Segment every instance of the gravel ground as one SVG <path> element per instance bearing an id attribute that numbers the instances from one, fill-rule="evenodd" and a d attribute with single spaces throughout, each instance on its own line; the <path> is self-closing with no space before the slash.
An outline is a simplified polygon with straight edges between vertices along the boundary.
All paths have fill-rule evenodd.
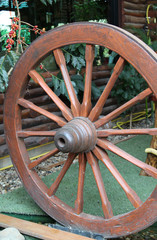
<path id="1" fill-rule="evenodd" d="M 4 194 L 17 188 L 22 187 L 22 184 L 13 166 L 12 168 L 1 171 L 0 172 L 0 194 Z M 48 174 L 50 174 L 55 171 L 62 167 L 61 165 L 55 166 L 57 167 L 52 167 L 52 165 L 66 160 L 68 154 L 64 154 L 60 153 L 55 155 L 55 157 L 49 159 L 45 162 L 44 162 L 37 167 L 37 170 L 40 176 L 45 176 Z M 136 234 L 127 236 L 127 237 L 116 238 L 116 239 L 129 240 L 150 240 L 157 239 L 157 227 L 153 228 L 151 227 L 147 229 L 146 230 Z M 115 137 L 110 137 L 110 140 L 115 143 L 116 142 L 122 141 L 129 137 L 133 137 L 131 136 L 117 136 Z M 146 125 L 145 120 L 144 120 L 137 124 L 136 122 L 136 128 L 146 127 Z M 147 127 L 151 126 L 153 122 L 149 121 Z M 134 127 L 134 123 L 133 126 L 131 127 Z M 77 161 L 77 160 L 78 159 L 74 160 Z"/>

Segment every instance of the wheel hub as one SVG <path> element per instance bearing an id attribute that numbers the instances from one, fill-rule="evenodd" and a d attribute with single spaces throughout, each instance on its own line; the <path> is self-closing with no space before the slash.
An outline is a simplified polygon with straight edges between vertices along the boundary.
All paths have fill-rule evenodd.
<path id="1" fill-rule="evenodd" d="M 57 148 L 61 151 L 66 153 L 69 152 L 77 153 L 82 152 L 87 152 L 93 149 L 96 143 L 97 136 L 96 131 L 96 129 L 93 123 L 87 118 L 82 117 L 79 117 L 75 118 L 69 122 L 59 130 L 57 132 L 54 138 L 55 144 Z"/>

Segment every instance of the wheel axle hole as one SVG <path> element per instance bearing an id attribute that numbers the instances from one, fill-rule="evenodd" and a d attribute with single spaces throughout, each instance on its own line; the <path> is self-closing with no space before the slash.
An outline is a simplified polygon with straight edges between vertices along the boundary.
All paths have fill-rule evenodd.
<path id="1" fill-rule="evenodd" d="M 58 141 L 58 146 L 60 147 L 64 147 L 65 146 L 65 142 L 64 138 L 59 138 Z"/>

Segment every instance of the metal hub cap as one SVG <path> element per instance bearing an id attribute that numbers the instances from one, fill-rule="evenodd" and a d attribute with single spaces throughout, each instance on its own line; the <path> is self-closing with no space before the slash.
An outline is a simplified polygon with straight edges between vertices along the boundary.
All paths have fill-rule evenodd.
<path id="1" fill-rule="evenodd" d="M 66 153 L 69 152 L 77 153 L 82 152 L 87 152 L 93 149 L 96 143 L 97 136 L 96 131 L 96 129 L 93 123 L 87 118 L 81 117 L 77 117 L 69 122 L 59 130 L 57 132 L 54 139 L 56 147 L 61 151 Z"/>

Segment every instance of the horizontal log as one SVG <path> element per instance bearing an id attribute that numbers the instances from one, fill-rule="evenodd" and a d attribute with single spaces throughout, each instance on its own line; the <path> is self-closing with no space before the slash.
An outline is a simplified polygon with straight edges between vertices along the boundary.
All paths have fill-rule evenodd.
<path id="1" fill-rule="evenodd" d="M 137 23 L 145 24 L 146 22 L 146 18 L 144 17 L 137 17 L 133 16 L 125 15 L 124 20 L 126 24 L 127 22 L 130 23 L 136 23 L 139 24 Z"/>
<path id="2" fill-rule="evenodd" d="M 36 87 L 38 88 L 35 88 L 27 90 L 26 95 L 25 93 L 25 98 L 28 99 L 39 96 L 44 95 L 45 95 L 45 91 L 40 87 Z"/>
<path id="3" fill-rule="evenodd" d="M 151 38 L 152 41 L 156 41 L 157 39 L 157 35 L 155 33 L 151 33 L 153 34 L 150 34 Z"/>
<path id="4" fill-rule="evenodd" d="M 36 98 L 28 99 L 28 100 L 39 106 L 43 105 L 44 104 L 50 104 L 51 103 L 52 105 L 52 101 L 48 95 L 41 95 L 43 96 L 34 97 Z M 3 114 L 3 105 L 0 105 L 0 114 Z M 56 111 L 56 108 L 55 109 Z"/>
<path id="5" fill-rule="evenodd" d="M 40 125 L 30 128 L 26 129 L 26 131 L 49 131 L 55 129 L 59 128 L 58 127 L 57 124 L 52 125 L 54 124 L 52 123 L 50 124 Z M 4 134 L 2 135 L 0 135 L 0 146 L 5 145 L 6 143 L 6 139 Z M 36 140 L 35 139 L 36 143 L 40 144 L 43 144 L 43 138 L 41 141 L 41 138 L 42 137 L 36 137 L 39 138 L 40 138 L 37 142 L 37 139 Z M 29 147 L 30 145 L 30 141 L 32 144 L 32 138 L 29 142 Z M 47 141 L 47 137 L 43 137 L 46 138 L 46 143 Z M 44 140 L 45 142 L 45 139 Z M 41 142 L 42 140 L 42 143 Z"/>
<path id="6" fill-rule="evenodd" d="M 96 86 L 100 87 L 98 86 L 106 86 L 104 85 L 108 82 L 109 78 L 103 78 L 101 79 L 97 79 L 93 81 L 96 85 Z"/>
<path id="7" fill-rule="evenodd" d="M 138 104 L 132 107 L 132 112 L 136 112 L 141 111 L 144 109 L 145 109 L 146 105 L 144 101 L 143 103 Z M 148 108 L 152 107 L 151 106 L 151 104 L 149 101 L 148 103 Z"/>
<path id="8" fill-rule="evenodd" d="M 2 93 L 0 93 L 0 104 L 3 104 L 4 102 L 5 95 Z"/>
<path id="9" fill-rule="evenodd" d="M 48 131 L 53 130 L 58 128 L 58 125 L 56 123 L 50 122 L 52 123 L 48 123 L 35 126 L 28 128 L 25 129 L 25 131 Z M 0 137 L 0 146 L 3 145 L 7 144 L 6 143 L 6 139 L 4 134 L 1 134 Z"/>
<path id="10" fill-rule="evenodd" d="M 32 119 L 33 118 L 30 118 L 22 119 L 22 127 L 23 129 L 30 128 L 34 126 L 41 125 L 41 124 L 45 124 L 45 123 L 47 124 L 51 122 L 52 122 L 52 120 L 47 118 L 47 117 L 41 115 L 37 117 Z M 0 128 L 1 130 L 1 126 L 0 124 Z"/>
<path id="11" fill-rule="evenodd" d="M 126 2 L 134 3 L 141 4 L 141 3 L 145 4 L 146 2 L 146 0 L 126 0 Z"/>
<path id="12" fill-rule="evenodd" d="M 117 104 L 109 106 L 103 108 L 102 113 L 100 114 L 105 115 L 109 113 L 117 108 Z"/>
<path id="13" fill-rule="evenodd" d="M 2 124 L 4 123 L 0 124 L 0 134 L 4 134 L 4 124 Z"/>
<path id="14" fill-rule="evenodd" d="M 157 23 L 150 23 L 149 25 L 148 23 L 148 28 L 152 30 L 156 31 L 157 25 Z"/>
<path id="15" fill-rule="evenodd" d="M 104 65 L 97 66 L 93 66 L 93 72 L 96 71 L 102 71 L 110 69 L 111 68 L 107 65 L 109 64 L 102 64 Z M 47 79 L 48 78 L 50 78 L 51 80 L 52 76 L 52 75 L 57 76 L 58 72 L 59 74 L 59 69 L 58 71 L 52 72 L 46 72 L 42 73 L 42 76 Z M 71 75 L 75 75 L 76 73 L 76 69 L 71 69 L 73 70 L 70 70 L 69 74 Z M 82 74 L 86 73 L 85 72 L 85 68 L 82 68 L 81 73 Z"/>
<path id="16" fill-rule="evenodd" d="M 40 145 L 53 141 L 53 137 L 32 137 L 25 139 L 25 143 L 27 148 L 28 148 Z M 8 148 L 6 144 L 2 145 L 0 147 L 0 155 L 1 157 L 5 156 L 9 154 L 9 152 Z"/>
<path id="17" fill-rule="evenodd" d="M 148 5 L 144 4 L 138 4 L 125 1 L 124 2 L 124 8 L 134 10 L 141 10 L 145 11 L 146 10 L 146 6 Z"/>
<path id="18" fill-rule="evenodd" d="M 157 40 L 157 38 L 156 31 L 155 33 L 152 29 L 149 33 L 149 37 L 150 36 L 152 41 L 153 41 Z M 136 30 L 129 28 L 131 29 L 127 29 L 129 32 L 140 38 L 142 36 L 138 35 L 137 31 L 134 31 Z"/>
<path id="19" fill-rule="evenodd" d="M 39 116 L 41 115 L 33 110 L 29 109 L 25 109 L 23 110 L 22 111 L 22 119 L 27 118 L 34 118 L 38 116 Z M 54 104 L 46 104 L 48 105 L 40 106 L 40 107 L 47 111 L 55 113 L 55 114 L 60 111 L 58 107 Z M 0 114 L 0 118 L 1 120 L 1 116 Z"/>
<path id="20" fill-rule="evenodd" d="M 52 104 L 52 101 L 50 97 L 46 94 L 46 95 L 39 96 L 34 98 L 29 99 L 29 101 L 30 101 L 39 106 L 43 105 L 44 103 L 44 105 L 50 103 Z"/>
<path id="21" fill-rule="evenodd" d="M 0 145 L 4 145 L 6 142 L 4 133 L 3 135 L 0 135 Z"/>
<path id="22" fill-rule="evenodd" d="M 53 130 L 59 127 L 58 126 L 56 123 L 52 122 L 50 123 L 42 124 L 28 128 L 23 129 L 26 131 L 48 131 Z"/>
<path id="23" fill-rule="evenodd" d="M 31 137 L 27 138 L 24 140 L 27 148 L 38 146 L 49 142 L 53 141 L 53 137 Z M 9 152 L 8 148 L 6 144 L 2 145 L 0 145 L 0 155 L 1 157 L 5 156 L 9 154 Z"/>
<path id="24" fill-rule="evenodd" d="M 0 114 L 3 113 L 3 105 L 0 105 Z"/>
<path id="25" fill-rule="evenodd" d="M 148 16 L 152 18 L 156 18 L 157 16 L 157 15 L 156 11 L 153 10 L 149 10 Z"/>
<path id="26" fill-rule="evenodd" d="M 93 72 L 100 71 L 109 70 L 112 68 L 107 64 L 109 63 L 106 64 L 105 62 L 105 64 L 97 66 L 93 66 Z"/>
<path id="27" fill-rule="evenodd" d="M 156 0 L 147 0 L 147 4 L 155 4 L 156 2 Z"/>
<path id="28" fill-rule="evenodd" d="M 54 137 L 28 137 L 30 138 L 26 138 L 24 141 L 26 146 L 26 148 L 34 147 L 36 146 L 45 144 L 49 142 L 53 141 Z"/>
<path id="29" fill-rule="evenodd" d="M 52 79 L 52 76 L 57 76 L 60 71 L 58 70 L 59 71 L 51 72 L 45 72 L 41 74 L 45 79 Z M 76 74 L 76 69 L 73 69 L 69 71 L 69 75 L 73 75 Z"/>
<path id="30" fill-rule="evenodd" d="M 108 70 L 104 71 L 96 72 L 93 72 L 92 77 L 93 80 L 101 78 L 106 78 L 110 76 L 111 74 L 112 73 Z"/>
<path id="31" fill-rule="evenodd" d="M 3 114 L 0 114 L 0 123 L 3 123 Z"/>
<path id="32" fill-rule="evenodd" d="M 144 11 L 136 10 L 132 10 L 124 8 L 124 15 L 127 15 L 139 17 L 146 17 L 146 12 Z"/>
<path id="33" fill-rule="evenodd" d="M 129 29 L 127 28 L 132 28 L 143 29 L 144 25 L 144 24 L 130 23 L 124 23 L 124 28 Z"/>
<path id="34" fill-rule="evenodd" d="M 112 99 L 111 97 L 107 99 L 105 104 L 104 107 L 107 107 L 113 105 L 117 105 L 117 99 L 113 98 Z"/>
<path id="35" fill-rule="evenodd" d="M 6 156 L 10 153 L 9 152 L 8 148 L 6 144 L 2 145 L 0 147 L 0 155 L 1 157 Z"/>
<path id="36" fill-rule="evenodd" d="M 30 89 L 36 88 L 40 85 L 32 80 L 28 83 L 28 87 L 27 85 L 28 89 Z M 52 80 L 52 75 L 48 75 L 50 76 L 48 77 L 47 78 L 42 75 L 44 74 L 41 74 L 45 80 L 45 82 L 48 82 Z M 47 72 L 46 71 L 46 73 L 47 73 Z M 46 75 L 46 74 L 45 73 L 45 75 Z M 56 75 L 57 75 L 57 74 L 56 73 Z"/>

